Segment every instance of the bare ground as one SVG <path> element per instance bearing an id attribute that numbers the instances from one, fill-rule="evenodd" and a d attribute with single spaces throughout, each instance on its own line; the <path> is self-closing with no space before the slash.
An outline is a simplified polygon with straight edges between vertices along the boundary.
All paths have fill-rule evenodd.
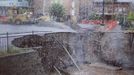
<path id="1" fill-rule="evenodd" d="M 134 75 L 134 70 L 129 70 L 123 69 L 121 70 L 117 68 L 119 67 L 114 67 L 106 65 L 101 65 L 103 64 L 97 65 L 94 64 L 94 66 L 90 64 L 85 64 L 87 65 L 82 65 L 80 66 L 81 70 L 82 71 L 78 71 L 75 67 L 75 70 L 74 68 L 70 68 L 68 69 L 70 73 L 70 75 Z"/>

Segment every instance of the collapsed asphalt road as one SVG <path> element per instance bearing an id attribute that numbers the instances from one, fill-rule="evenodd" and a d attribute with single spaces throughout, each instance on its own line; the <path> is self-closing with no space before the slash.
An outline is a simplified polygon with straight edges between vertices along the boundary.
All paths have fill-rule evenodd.
<path id="1" fill-rule="evenodd" d="M 25 32 L 38 31 L 45 31 L 58 32 L 69 32 L 67 31 L 72 32 L 74 32 L 74 30 L 66 26 L 62 26 L 61 24 L 61 27 L 57 26 L 56 25 L 58 24 L 54 25 L 56 24 L 52 24 L 55 26 L 49 26 L 50 23 L 47 23 L 47 27 L 44 23 L 44 25 L 45 26 L 36 24 L 30 25 L 32 24 L 28 25 L 18 25 L 4 24 L 0 24 L 0 34 L 7 33 L 7 32 L 12 33 Z"/>

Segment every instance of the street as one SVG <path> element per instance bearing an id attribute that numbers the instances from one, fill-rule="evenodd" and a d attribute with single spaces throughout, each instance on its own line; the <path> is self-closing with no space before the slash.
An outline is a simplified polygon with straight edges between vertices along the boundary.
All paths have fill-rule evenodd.
<path id="1" fill-rule="evenodd" d="M 45 33 L 60 32 L 76 32 L 74 30 L 69 27 L 62 24 L 60 26 L 60 23 L 55 23 L 51 22 L 51 24 L 49 23 L 39 24 L 41 25 L 37 24 L 23 25 L 18 25 L 4 24 L 0 24 L 0 50 L 1 48 L 0 52 L 2 50 L 7 50 L 7 47 L 9 44 L 10 46 L 11 45 L 11 41 L 15 38 L 19 36 L 17 35 L 21 36 L 31 34 L 33 31 L 35 35 L 36 34 L 39 34 L 40 33 L 44 34 Z M 8 36 L 8 40 L 7 39 L 7 31 L 9 35 Z M 8 45 L 7 46 L 7 44 L 7 40 L 8 42 L 8 44 Z M 12 35 L 9 34 L 13 33 L 12 34 Z M 18 34 L 13 34 L 16 33 Z"/>
<path id="2" fill-rule="evenodd" d="M 45 31 L 58 32 L 74 32 L 74 29 L 73 31 L 70 27 L 70 29 L 65 27 L 64 25 L 65 28 L 61 27 L 62 28 L 58 27 L 55 27 L 57 26 L 53 27 L 52 26 L 50 27 L 48 26 L 44 27 L 46 26 L 41 26 L 36 24 L 34 25 L 35 24 L 31 25 L 16 25 L 4 24 L 0 24 L 0 34 L 7 33 L 7 32 L 12 33 L 26 32 L 37 31 Z"/>

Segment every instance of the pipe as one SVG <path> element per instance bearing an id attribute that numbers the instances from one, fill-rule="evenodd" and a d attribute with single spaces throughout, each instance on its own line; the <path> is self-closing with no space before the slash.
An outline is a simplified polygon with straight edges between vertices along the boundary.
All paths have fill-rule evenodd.
<path id="1" fill-rule="evenodd" d="M 60 71 L 54 66 L 54 69 L 59 73 L 57 74 L 62 75 Z"/>
<path id="2" fill-rule="evenodd" d="M 64 49 L 65 51 L 71 59 L 78 70 L 81 71 L 81 70 L 74 59 L 73 58 L 69 52 L 64 45 L 62 45 L 59 41 L 55 39 Z"/>
<path id="3" fill-rule="evenodd" d="M 105 1 L 103 0 L 103 4 L 102 15 L 103 19 L 102 20 L 102 24 L 104 24 L 104 19 L 105 7 Z"/>

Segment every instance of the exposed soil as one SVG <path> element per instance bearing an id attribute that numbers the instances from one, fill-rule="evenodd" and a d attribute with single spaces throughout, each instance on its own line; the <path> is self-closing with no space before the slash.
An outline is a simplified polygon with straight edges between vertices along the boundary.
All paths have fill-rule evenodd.
<path id="1" fill-rule="evenodd" d="M 70 75 L 133 75 L 134 74 L 134 70 L 121 69 L 123 70 L 115 69 L 116 70 L 109 68 L 105 68 L 110 66 L 101 66 L 103 67 L 96 66 L 92 66 L 89 64 L 85 64 L 87 65 L 82 65 L 80 66 L 81 70 L 82 71 L 78 71 L 75 67 L 74 69 L 73 67 L 68 69 L 70 73 Z M 113 66 L 113 68 L 114 68 L 114 67 Z"/>

